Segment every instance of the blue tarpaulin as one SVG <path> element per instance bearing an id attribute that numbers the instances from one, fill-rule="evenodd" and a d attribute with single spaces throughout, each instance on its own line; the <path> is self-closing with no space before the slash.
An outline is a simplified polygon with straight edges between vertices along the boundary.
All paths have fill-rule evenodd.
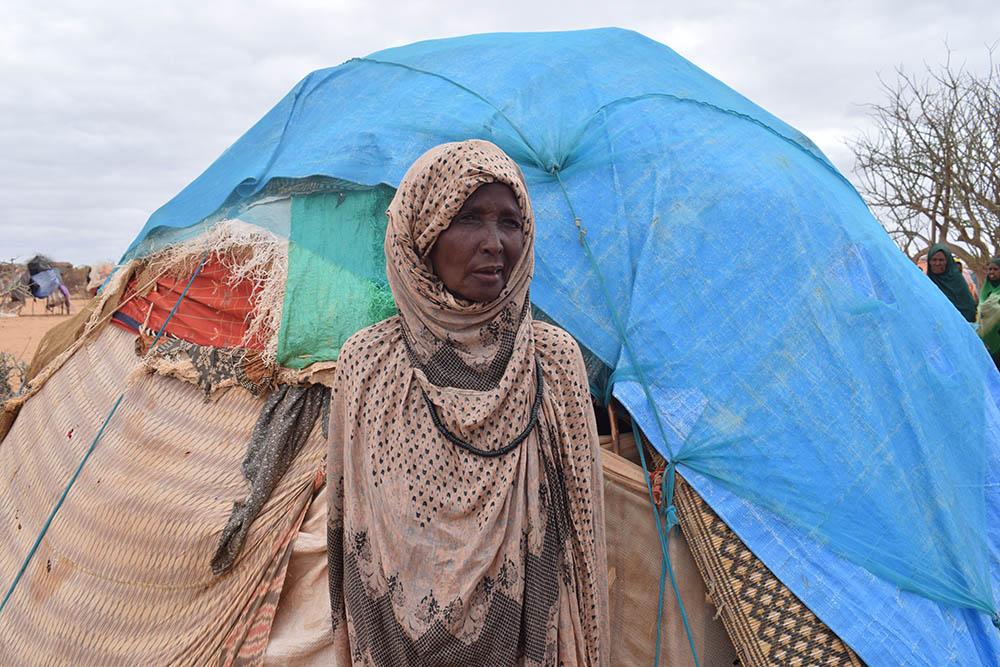
<path id="1" fill-rule="evenodd" d="M 199 177 L 152 216 L 126 256 L 139 256 L 207 221 L 233 216 L 275 179 L 333 178 L 359 186 L 396 185 L 416 156 L 440 142 L 477 138 L 491 140 L 519 162 L 527 180 L 537 220 L 536 265 L 531 300 L 612 369 L 612 390 L 652 441 L 775 574 L 871 665 L 993 665 L 1000 654 L 1000 632 L 992 625 L 1000 583 L 998 465 L 1000 379 L 980 341 L 946 298 L 892 243 L 850 184 L 807 138 L 667 48 L 632 31 L 602 29 L 582 32 L 478 35 L 389 49 L 310 74 Z"/>
<path id="2" fill-rule="evenodd" d="M 29 289 L 33 297 L 38 298 L 45 298 L 57 291 L 61 282 L 61 275 L 59 270 L 54 268 L 50 268 L 30 275 Z"/>

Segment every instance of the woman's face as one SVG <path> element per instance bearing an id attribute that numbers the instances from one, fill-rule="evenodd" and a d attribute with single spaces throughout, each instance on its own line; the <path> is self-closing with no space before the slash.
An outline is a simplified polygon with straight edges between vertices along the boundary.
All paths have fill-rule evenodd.
<path id="1" fill-rule="evenodd" d="M 446 230 L 440 234 L 429 254 L 433 271 L 453 294 L 475 302 L 488 302 L 496 298 L 506 285 L 524 246 L 523 217 L 515 195 L 508 185 L 500 183 L 489 183 L 481 186 L 467 199 Z"/>
<path id="2" fill-rule="evenodd" d="M 992 262 L 987 265 L 986 274 L 988 279 L 995 282 L 995 281 L 1000 280 L 1000 267 Z"/>
<path id="3" fill-rule="evenodd" d="M 947 259 L 945 253 L 939 250 L 931 257 L 929 263 L 932 274 L 942 274 L 945 272 L 947 264 Z"/>

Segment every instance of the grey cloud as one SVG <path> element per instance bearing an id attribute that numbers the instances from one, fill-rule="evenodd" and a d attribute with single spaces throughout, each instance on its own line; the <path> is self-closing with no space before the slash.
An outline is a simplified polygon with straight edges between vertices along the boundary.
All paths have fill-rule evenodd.
<path id="1" fill-rule="evenodd" d="M 890 74 L 898 63 L 912 69 L 944 59 L 944 40 L 972 66 L 983 62 L 984 43 L 999 38 L 1000 11 L 993 2 L 965 2 L 960 8 L 933 2 L 818 3 L 709 0 L 702 3 L 587 3 L 567 12 L 563 3 L 513 1 L 498 8 L 456 2 L 265 1 L 256 3 L 184 1 L 137 6 L 102 0 L 84 3 L 65 0 L 34 6 L 11 5 L 0 30 L 0 194 L 1 256 L 26 256 L 39 250 L 77 264 L 119 256 L 151 213 L 197 176 L 310 70 L 336 65 L 352 57 L 420 40 L 478 32 L 573 29 L 611 25 L 633 28 L 664 43 L 809 136 L 847 174 L 854 164 L 843 140 L 867 127 L 864 103 L 880 100 L 876 73 Z"/>

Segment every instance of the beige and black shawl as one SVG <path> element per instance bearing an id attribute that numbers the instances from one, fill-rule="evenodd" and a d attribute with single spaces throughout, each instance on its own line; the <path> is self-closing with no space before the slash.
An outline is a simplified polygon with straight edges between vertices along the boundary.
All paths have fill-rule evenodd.
<path id="1" fill-rule="evenodd" d="M 400 314 L 356 334 L 341 349 L 334 388 L 328 463 L 329 516 L 328 546 L 333 628 L 343 662 L 370 665 L 607 665 L 607 587 L 601 473 L 596 432 L 583 362 L 577 345 L 565 331 L 531 319 L 527 296 L 533 267 L 534 223 L 526 188 L 518 166 L 488 141 L 468 141 L 436 147 L 420 158 L 406 174 L 389 209 L 386 241 L 387 273 Z M 448 292 L 425 258 L 462 204 L 480 185 L 502 181 L 513 189 L 524 214 L 525 247 L 502 293 L 491 303 L 472 303 Z"/>

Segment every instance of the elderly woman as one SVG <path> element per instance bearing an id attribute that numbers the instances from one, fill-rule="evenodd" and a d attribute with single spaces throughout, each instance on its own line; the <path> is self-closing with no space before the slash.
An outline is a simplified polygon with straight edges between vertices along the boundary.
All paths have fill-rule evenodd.
<path id="1" fill-rule="evenodd" d="M 582 358 L 574 340 L 562 330 L 531 319 L 529 288 L 533 267 L 534 222 L 525 183 L 517 165 L 495 146 L 482 140 L 440 145 L 421 156 L 408 170 L 389 208 L 385 245 L 389 282 L 400 314 L 355 334 L 341 349 L 334 388 L 328 466 L 328 559 L 334 635 L 344 663 L 382 665 L 607 665 L 607 590 L 601 476 L 596 433 Z"/>
<path id="2" fill-rule="evenodd" d="M 936 244 L 929 249 L 928 256 L 927 275 L 948 298 L 964 317 L 970 322 L 975 322 L 977 305 L 960 269 L 947 245 L 943 244 Z"/>

